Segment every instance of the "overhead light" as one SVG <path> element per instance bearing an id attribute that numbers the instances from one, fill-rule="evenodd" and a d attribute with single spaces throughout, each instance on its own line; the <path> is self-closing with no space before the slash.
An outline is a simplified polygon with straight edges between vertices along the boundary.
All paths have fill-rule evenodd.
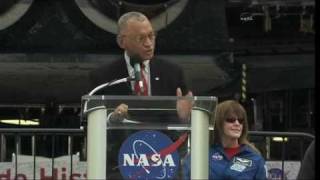
<path id="1" fill-rule="evenodd" d="M 287 142 L 288 140 L 288 138 L 286 137 L 272 137 L 272 141 L 277 142 Z"/>
<path id="2" fill-rule="evenodd" d="M 32 119 L 28 120 L 20 119 L 2 119 L 1 121 L 0 119 L 0 123 L 9 124 L 15 125 L 26 126 L 38 126 L 39 124 L 39 119 Z"/>

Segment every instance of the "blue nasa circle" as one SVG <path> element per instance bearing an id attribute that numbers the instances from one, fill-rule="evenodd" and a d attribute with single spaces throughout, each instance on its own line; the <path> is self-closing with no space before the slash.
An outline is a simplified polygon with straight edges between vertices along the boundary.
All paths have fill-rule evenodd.
<path id="1" fill-rule="evenodd" d="M 119 151 L 118 158 L 118 162 L 119 168 L 123 178 L 128 179 L 170 179 L 174 178 L 179 168 L 179 164 L 180 160 L 179 155 L 173 144 L 172 140 L 166 135 L 158 131 L 150 130 L 143 130 L 135 133 L 128 137 L 123 143 Z"/>

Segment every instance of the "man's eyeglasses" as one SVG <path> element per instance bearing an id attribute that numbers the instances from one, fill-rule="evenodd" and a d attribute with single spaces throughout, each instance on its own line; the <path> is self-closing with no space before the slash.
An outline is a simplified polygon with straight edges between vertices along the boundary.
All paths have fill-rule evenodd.
<path id="1" fill-rule="evenodd" d="M 134 36 L 122 35 L 127 37 L 129 38 L 137 43 L 142 44 L 148 39 L 153 42 L 154 42 L 156 37 L 156 33 L 152 32 L 154 33 L 150 33 L 146 35 L 140 35 Z"/>
<path id="2" fill-rule="evenodd" d="M 242 124 L 243 124 L 244 120 L 244 118 L 226 118 L 225 121 L 229 123 L 234 123 L 237 119 L 239 123 Z"/>

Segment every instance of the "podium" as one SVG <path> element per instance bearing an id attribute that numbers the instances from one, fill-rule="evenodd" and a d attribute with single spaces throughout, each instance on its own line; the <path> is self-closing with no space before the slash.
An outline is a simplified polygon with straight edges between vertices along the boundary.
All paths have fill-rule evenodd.
<path id="1" fill-rule="evenodd" d="M 172 178 L 176 178 L 180 179 L 182 168 L 181 164 L 183 157 L 179 158 L 179 163 L 176 164 L 172 155 L 173 151 L 179 153 L 178 144 L 187 134 L 189 138 L 183 143 L 185 152 L 191 155 L 191 179 L 208 179 L 209 159 L 208 155 L 209 147 L 209 137 L 214 135 L 208 130 L 214 127 L 215 108 L 217 103 L 217 98 L 213 96 L 207 97 L 201 96 L 187 97 L 165 96 L 104 96 L 106 95 L 92 96 L 86 95 L 82 97 L 82 107 L 81 120 L 87 131 L 87 179 L 106 179 L 110 177 L 108 170 L 110 165 L 109 160 L 115 158 L 115 154 L 108 155 L 107 150 L 111 143 L 109 139 L 121 144 L 121 149 L 113 149 L 118 157 L 119 163 L 115 169 L 119 169 L 122 175 L 129 172 L 129 168 L 137 170 L 136 176 L 137 180 L 144 173 L 148 175 L 152 174 L 153 169 L 161 167 L 161 176 L 174 170 L 174 167 L 179 165 L 179 168 Z M 185 136 L 180 136 L 180 138 L 173 139 L 174 143 L 168 145 L 169 148 L 163 147 L 157 150 L 155 146 L 161 145 L 154 140 L 149 141 L 135 140 L 137 147 L 134 147 L 132 142 L 128 147 L 133 149 L 132 153 L 123 153 L 124 144 L 129 142 L 130 137 L 126 135 L 129 138 L 121 143 L 118 137 L 109 137 L 114 130 L 134 131 L 138 134 L 152 132 L 151 138 L 154 138 L 163 132 L 183 132 Z M 124 104 L 128 105 L 128 116 L 119 120 L 114 123 L 109 119 L 115 108 L 120 104 Z M 188 119 L 181 119 L 179 115 L 180 108 L 179 104 L 185 102 L 192 103 L 192 109 Z M 140 145 L 143 151 L 153 150 L 145 154 L 137 152 Z M 130 173 L 125 179 L 136 179 Z M 171 169 L 163 169 L 167 166 L 172 166 Z M 161 157 L 168 157 L 162 161 Z M 141 171 L 136 169 L 141 167 Z M 150 145 L 154 142 L 154 146 Z"/>

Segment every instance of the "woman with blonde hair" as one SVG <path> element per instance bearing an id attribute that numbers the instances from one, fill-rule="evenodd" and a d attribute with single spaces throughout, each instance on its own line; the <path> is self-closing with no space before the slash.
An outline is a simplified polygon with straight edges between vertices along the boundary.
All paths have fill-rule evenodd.
<path id="1" fill-rule="evenodd" d="M 236 101 L 232 100 L 228 100 L 217 104 L 214 133 L 214 142 L 209 155 L 209 179 L 259 179 L 267 179 L 266 168 L 264 159 L 256 148 L 247 140 L 248 129 L 247 113 L 242 105 Z M 184 165 L 184 179 L 190 179 L 190 156 L 188 156 Z"/>

